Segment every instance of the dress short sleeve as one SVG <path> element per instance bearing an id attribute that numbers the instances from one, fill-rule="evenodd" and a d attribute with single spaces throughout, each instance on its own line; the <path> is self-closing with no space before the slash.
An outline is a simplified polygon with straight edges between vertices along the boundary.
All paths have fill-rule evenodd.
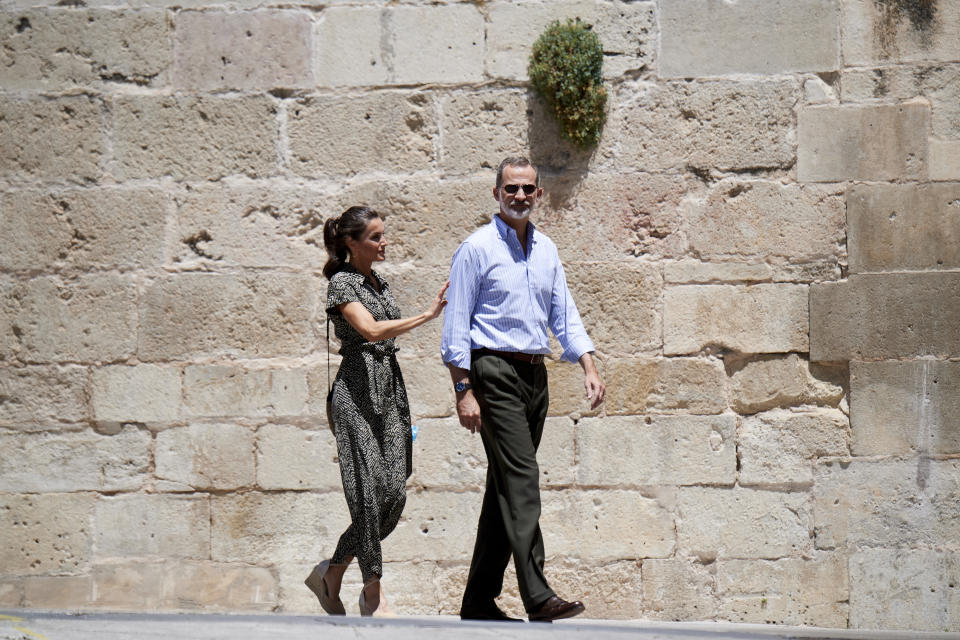
<path id="1" fill-rule="evenodd" d="M 326 309 L 327 313 L 340 313 L 335 309 L 339 305 L 350 302 L 360 301 L 356 286 L 352 279 L 347 277 L 340 277 L 340 274 L 336 274 L 330 281 L 328 285 Z"/>

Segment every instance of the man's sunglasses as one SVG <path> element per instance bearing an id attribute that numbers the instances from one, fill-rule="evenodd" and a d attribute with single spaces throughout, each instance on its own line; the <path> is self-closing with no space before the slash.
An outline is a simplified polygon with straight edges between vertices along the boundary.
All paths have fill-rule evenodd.
<path id="1" fill-rule="evenodd" d="M 536 185 L 532 184 L 516 185 L 518 184 L 510 184 L 502 187 L 505 192 L 512 195 L 517 193 L 520 188 L 523 188 L 524 194 L 529 195 L 533 194 L 537 189 Z"/>

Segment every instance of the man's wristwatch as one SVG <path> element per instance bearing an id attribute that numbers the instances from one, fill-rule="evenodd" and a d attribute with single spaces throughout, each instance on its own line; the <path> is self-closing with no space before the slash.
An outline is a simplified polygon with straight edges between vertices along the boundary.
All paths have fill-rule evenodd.
<path id="1" fill-rule="evenodd" d="M 472 388 L 471 384 L 467 382 L 455 382 L 454 386 L 455 392 L 459 393 L 468 390 Z"/>

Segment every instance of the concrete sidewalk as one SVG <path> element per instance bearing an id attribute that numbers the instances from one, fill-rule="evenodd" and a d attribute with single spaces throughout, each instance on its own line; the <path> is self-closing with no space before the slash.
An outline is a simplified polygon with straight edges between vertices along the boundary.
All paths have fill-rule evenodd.
<path id="1" fill-rule="evenodd" d="M 30 610 L 0 610 L 0 640 L 97 640 L 162 638 L 166 640 L 356 640 L 491 640 L 498 637 L 507 640 L 624 640 L 628 639 L 659 640 L 800 640 L 845 639 L 870 640 L 943 639 L 960 640 L 960 633 L 930 633 L 890 631 L 860 631 L 701 622 L 691 623 L 670 623 L 635 621 L 566 620 L 552 624 L 466 622 L 447 616 L 370 619 L 350 617 L 267 615 L 87 613 L 50 612 Z"/>

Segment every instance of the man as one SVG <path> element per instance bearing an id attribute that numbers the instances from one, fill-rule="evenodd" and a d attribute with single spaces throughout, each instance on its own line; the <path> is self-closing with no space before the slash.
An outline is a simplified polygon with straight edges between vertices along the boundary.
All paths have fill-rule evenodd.
<path id="1" fill-rule="evenodd" d="M 559 599 L 543 575 L 544 547 L 539 525 L 540 506 L 539 473 L 536 456 L 548 407 L 547 376 L 542 356 L 549 353 L 548 326 L 560 342 L 565 360 L 579 361 L 585 374 L 584 385 L 592 409 L 602 402 L 605 391 L 592 357 L 593 347 L 571 297 L 555 245 L 528 220 L 542 197 L 538 172 L 526 158 L 507 158 L 499 165 L 493 194 L 500 207 L 492 222 L 472 234 L 460 245 L 453 258 L 443 326 L 442 356 L 452 375 L 460 424 L 473 433 L 480 432 L 489 465 L 475 547 L 460 613 L 462 619 L 511 620 L 494 603 L 501 591 L 504 572 L 512 553 L 524 606 L 531 621 L 548 621 L 575 616 L 584 611 L 583 604 Z"/>

